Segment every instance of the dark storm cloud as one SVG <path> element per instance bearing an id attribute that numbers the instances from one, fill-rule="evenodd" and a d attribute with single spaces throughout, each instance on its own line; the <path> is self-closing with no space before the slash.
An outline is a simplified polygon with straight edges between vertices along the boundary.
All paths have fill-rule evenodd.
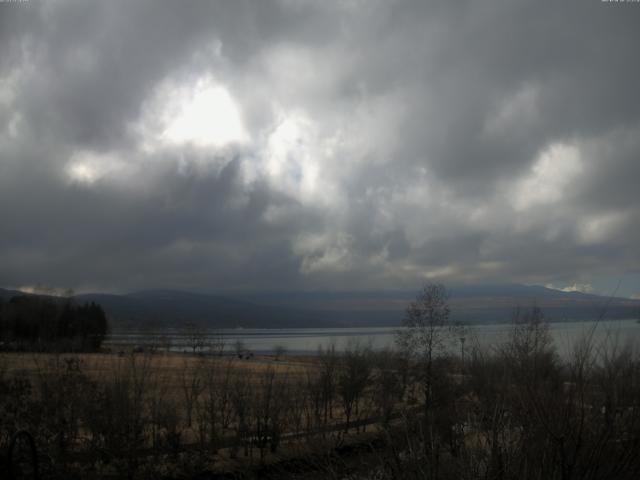
<path id="1" fill-rule="evenodd" d="M 640 208 L 636 188 L 640 151 L 639 65 L 636 60 L 640 6 L 597 2 L 444 2 L 376 1 L 282 2 L 36 2 L 0 4 L 0 263 L 0 285 L 37 284 L 119 290 L 157 286 L 205 289 L 410 287 L 422 280 L 563 283 L 589 283 L 603 276 L 637 272 Z M 195 103 L 212 102 L 211 117 L 196 112 L 170 136 L 167 124 L 200 88 L 206 91 Z M 188 135 L 217 120 L 216 142 Z M 225 129 L 236 108 L 242 128 Z"/>
<path id="2" fill-rule="evenodd" d="M 20 217 L 10 222 L 0 243 L 0 249 L 3 253 L 3 274 L 27 284 L 31 274 L 23 268 L 31 262 L 35 251 L 47 244 L 45 269 L 38 277 L 42 282 L 53 283 L 62 274 L 91 283 L 95 277 L 111 288 L 125 287 L 134 288 L 145 278 L 153 278 L 153 282 L 169 286 L 179 278 L 182 284 L 193 287 L 239 279 L 243 273 L 257 284 L 267 280 L 255 274 L 264 266 L 268 271 L 273 260 L 278 258 L 282 276 L 296 268 L 295 260 L 287 251 L 287 237 L 299 229 L 314 229 L 319 216 L 308 210 L 285 225 L 276 227 L 265 224 L 261 219 L 266 205 L 291 204 L 289 200 L 257 183 L 247 192 L 237 181 L 237 162 L 231 161 L 217 174 L 206 174 L 163 172 L 151 192 L 131 195 L 117 195 L 107 187 L 94 185 L 90 188 L 79 185 L 68 187 L 53 186 L 38 192 L 38 198 L 22 195 L 20 191 L 3 189 L 1 201 L 4 205 L 19 204 Z M 126 268 L 127 274 L 123 275 L 119 268 Z"/>

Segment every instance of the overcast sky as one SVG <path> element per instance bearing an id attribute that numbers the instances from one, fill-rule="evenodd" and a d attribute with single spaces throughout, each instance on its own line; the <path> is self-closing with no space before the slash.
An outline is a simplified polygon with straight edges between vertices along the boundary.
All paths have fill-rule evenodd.
<path id="1" fill-rule="evenodd" d="M 597 0 L 563 1 L 265 1 L 33 1 L 0 3 L 0 286 L 43 285 L 80 290 L 126 291 L 144 288 L 177 288 L 204 291 L 414 289 L 425 281 L 456 283 L 525 283 L 609 293 L 621 279 L 620 296 L 640 295 L 640 3 L 610 3 Z"/>

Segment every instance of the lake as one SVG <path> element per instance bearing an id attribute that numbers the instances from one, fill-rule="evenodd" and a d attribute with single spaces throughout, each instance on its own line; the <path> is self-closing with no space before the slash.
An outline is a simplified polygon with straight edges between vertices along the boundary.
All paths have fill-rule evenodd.
<path id="1" fill-rule="evenodd" d="M 236 343 L 241 342 L 245 350 L 257 354 L 270 354 L 280 345 L 290 354 L 305 355 L 316 354 L 319 346 L 326 347 L 333 345 L 340 351 L 353 342 L 369 345 L 375 350 L 393 346 L 396 332 L 399 327 L 360 327 L 354 328 L 236 329 L 223 329 L 203 331 L 206 343 L 214 343 L 222 338 L 225 344 L 225 352 L 234 352 Z M 550 323 L 550 331 L 559 353 L 565 357 L 574 344 L 595 328 L 593 338 L 597 344 L 617 342 L 621 346 L 631 344 L 636 348 L 640 341 L 640 324 L 634 319 L 629 320 L 609 320 L 594 324 L 594 322 L 572 322 Z M 190 350 L 188 335 L 183 329 L 167 329 L 160 331 L 115 331 L 106 339 L 105 346 L 115 348 L 138 346 L 144 347 L 154 344 L 169 344 L 172 351 L 180 352 Z M 485 347 L 495 347 L 505 341 L 512 326 L 508 324 L 469 325 L 465 338 L 465 349 L 468 350 L 475 344 Z M 456 336 L 450 343 L 449 348 L 457 353 L 460 349 L 461 341 Z"/>

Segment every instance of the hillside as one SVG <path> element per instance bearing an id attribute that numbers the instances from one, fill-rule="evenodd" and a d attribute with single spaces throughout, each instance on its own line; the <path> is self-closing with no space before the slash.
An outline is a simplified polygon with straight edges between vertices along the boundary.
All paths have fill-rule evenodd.
<path id="1" fill-rule="evenodd" d="M 168 290 L 147 290 L 121 295 L 87 294 L 75 297 L 81 301 L 95 301 L 103 306 L 115 325 L 137 327 L 144 326 L 148 327 L 179 326 L 188 323 L 204 326 L 222 328 L 285 328 L 308 327 L 325 327 L 338 326 L 333 322 L 322 319 L 316 312 L 283 306 L 261 305 L 246 301 L 220 296 Z"/>
<path id="2" fill-rule="evenodd" d="M 222 328 L 283 328 L 371 326 L 394 326 L 399 324 L 407 304 L 415 297 L 415 292 L 403 291 L 262 293 L 235 298 L 223 296 L 170 290 L 145 290 L 122 295 L 95 293 L 74 296 L 77 302 L 95 302 L 101 305 L 115 328 L 177 327 L 190 323 L 202 326 Z M 606 318 L 637 318 L 640 313 L 640 301 L 621 298 L 612 298 L 575 292 L 564 292 L 537 286 L 511 285 L 461 286 L 451 288 L 450 306 L 454 320 L 469 323 L 496 323 L 509 321 L 517 307 L 540 306 L 550 321 L 579 320 L 595 319 L 602 315 Z M 0 300 L 23 294 L 17 291 L 0 289 Z"/>
<path id="3" fill-rule="evenodd" d="M 547 319 L 551 321 L 580 320 L 595 319 L 602 315 L 606 318 L 637 318 L 640 314 L 640 300 L 595 295 L 576 292 L 565 292 L 539 286 L 511 285 L 479 285 L 456 286 L 449 288 L 451 313 L 454 320 L 467 323 L 496 323 L 507 322 L 512 318 L 514 310 L 519 307 L 524 308 L 536 305 L 542 308 Z M 246 297 L 258 303 L 311 309 L 321 312 L 323 316 L 347 325 L 397 325 L 403 316 L 407 304 L 415 298 L 416 291 L 369 291 L 367 292 L 310 292 L 284 293 L 265 293 Z"/>

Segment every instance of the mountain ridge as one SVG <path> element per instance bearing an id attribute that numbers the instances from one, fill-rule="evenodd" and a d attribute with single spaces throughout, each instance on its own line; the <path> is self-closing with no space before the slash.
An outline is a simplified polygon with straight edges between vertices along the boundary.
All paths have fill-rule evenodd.
<path id="1" fill-rule="evenodd" d="M 179 327 L 189 324 L 215 328 L 283 328 L 371 326 L 398 326 L 409 302 L 415 298 L 416 291 L 403 290 L 338 292 L 322 291 L 265 292 L 233 296 L 167 289 L 148 289 L 121 294 L 87 293 L 72 296 L 78 302 L 95 302 L 102 305 L 115 328 Z M 452 286 L 449 290 L 453 320 L 469 323 L 497 323 L 509 321 L 517 307 L 526 308 L 536 304 L 550 321 L 583 320 L 601 318 L 637 318 L 640 314 L 640 301 L 617 297 L 608 297 L 579 292 L 566 292 L 537 285 L 506 284 L 502 285 L 470 285 Z M 0 289 L 0 297 L 6 301 L 13 296 L 26 294 L 18 290 Z"/>

